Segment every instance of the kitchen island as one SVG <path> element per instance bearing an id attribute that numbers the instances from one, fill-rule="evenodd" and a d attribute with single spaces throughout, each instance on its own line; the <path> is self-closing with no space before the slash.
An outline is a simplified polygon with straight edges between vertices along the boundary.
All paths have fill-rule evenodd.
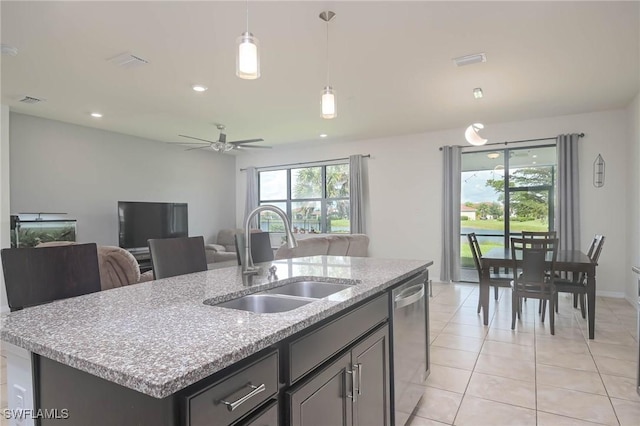
<path id="1" fill-rule="evenodd" d="M 261 390 L 252 383 L 242 384 L 231 399 L 250 394 L 267 398 L 262 408 L 284 424 L 294 423 L 286 406 L 294 400 L 295 385 L 326 375 L 335 361 L 352 354 L 353 348 L 378 333 L 383 341 L 386 377 L 390 370 L 388 326 L 389 289 L 423 274 L 432 263 L 427 261 L 323 256 L 276 261 L 277 278 L 268 278 L 266 268 L 259 276 L 243 277 L 239 267 L 225 268 L 148 282 L 59 301 L 13 313 L 3 319 L 1 337 L 7 348 L 9 407 L 67 410 L 68 419 L 58 420 L 41 419 L 41 424 L 144 424 L 155 425 L 200 424 L 200 410 L 214 409 L 215 418 L 208 419 L 211 425 L 246 421 L 249 403 L 238 409 L 222 399 L 197 399 L 226 381 L 233 386 L 236 371 L 263 374 L 264 367 L 275 367 L 275 383 Z M 262 314 L 212 305 L 284 285 L 305 278 L 350 285 L 346 289 L 286 312 Z M 355 402 L 357 388 L 340 382 L 343 399 Z M 219 416 L 222 412 L 231 413 L 230 421 Z M 343 376 L 356 377 L 352 367 Z M 346 416 L 353 410 L 344 402 Z M 322 360 L 314 361 L 315 353 L 322 355 Z M 35 424 L 26 419 L 22 424 Z"/>

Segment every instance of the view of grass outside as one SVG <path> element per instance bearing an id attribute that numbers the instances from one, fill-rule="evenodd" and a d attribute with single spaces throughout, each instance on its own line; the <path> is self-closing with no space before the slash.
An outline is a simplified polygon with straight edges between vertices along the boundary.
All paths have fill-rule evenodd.
<path id="1" fill-rule="evenodd" d="M 466 234 L 471 232 L 475 232 L 479 234 L 498 234 L 494 237 L 479 237 L 479 242 L 482 253 L 486 253 L 489 250 L 498 247 L 504 247 L 503 232 L 504 228 L 504 224 L 502 220 L 461 220 L 461 233 L 465 235 L 461 239 L 460 247 L 461 251 L 461 267 L 466 268 L 475 268 L 471 251 Z M 531 220 L 522 222 L 514 221 L 511 222 L 511 234 L 519 233 L 524 230 L 529 231 L 548 231 L 548 224 L 546 220 Z"/>

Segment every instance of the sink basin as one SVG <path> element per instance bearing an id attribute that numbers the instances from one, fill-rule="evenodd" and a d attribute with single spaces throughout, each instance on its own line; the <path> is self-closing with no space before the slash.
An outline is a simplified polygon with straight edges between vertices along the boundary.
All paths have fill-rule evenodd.
<path id="1" fill-rule="evenodd" d="M 214 305 L 215 306 L 235 309 L 249 311 L 257 313 L 273 313 L 290 311 L 313 301 L 312 299 L 296 298 L 291 298 L 267 294 L 253 294 Z"/>
<path id="2" fill-rule="evenodd" d="M 349 285 L 315 281 L 299 281 L 286 284 L 266 291 L 266 293 L 273 294 L 277 294 L 310 298 L 322 298 L 351 287 Z"/>

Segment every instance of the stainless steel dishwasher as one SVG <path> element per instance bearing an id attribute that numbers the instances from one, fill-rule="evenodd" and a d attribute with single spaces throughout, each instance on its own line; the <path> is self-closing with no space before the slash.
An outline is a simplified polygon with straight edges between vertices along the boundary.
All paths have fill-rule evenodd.
<path id="1" fill-rule="evenodd" d="M 394 289 L 390 300 L 392 313 L 391 326 L 393 331 L 392 338 L 393 375 L 394 422 L 396 426 L 403 426 L 411 413 L 418 403 L 423 393 L 425 381 L 429 372 L 428 303 L 428 297 L 426 293 L 427 271 Z"/>

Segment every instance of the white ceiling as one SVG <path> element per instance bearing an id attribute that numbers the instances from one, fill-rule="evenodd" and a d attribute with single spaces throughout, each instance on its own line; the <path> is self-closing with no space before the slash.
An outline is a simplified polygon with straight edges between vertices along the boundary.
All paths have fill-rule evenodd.
<path id="1" fill-rule="evenodd" d="M 465 127 L 472 122 L 492 123 L 627 107 L 639 89 L 639 2 L 630 2 L 265 2 L 250 1 L 250 29 L 261 42 L 261 78 L 252 82 L 235 77 L 235 40 L 245 29 L 245 2 L 61 2 L 1 1 L 1 42 L 19 48 L 18 56 L 2 56 L 2 102 L 14 111 L 164 141 L 180 142 L 179 133 L 214 140 L 218 137 L 214 123 L 225 123 L 229 140 L 263 137 L 268 145 L 318 140 L 319 133 L 329 133 L 329 140 L 352 140 Z M 338 119 L 320 119 L 319 94 L 325 83 L 325 25 L 317 15 L 328 8 L 338 14 L 329 26 L 331 83 L 338 92 Z M 126 70 L 107 62 L 108 58 L 128 51 L 149 61 L 148 65 Z M 488 62 L 457 68 L 451 58 L 484 51 Z M 26 95 L 47 99 L 33 106 L 16 102 Z M 201 95 L 191 90 L 192 83 L 204 84 L 210 89 Z M 486 97 L 475 101 L 471 90 L 481 86 Z M 98 120 L 89 116 L 90 111 L 101 111 L 105 116 Z"/>

